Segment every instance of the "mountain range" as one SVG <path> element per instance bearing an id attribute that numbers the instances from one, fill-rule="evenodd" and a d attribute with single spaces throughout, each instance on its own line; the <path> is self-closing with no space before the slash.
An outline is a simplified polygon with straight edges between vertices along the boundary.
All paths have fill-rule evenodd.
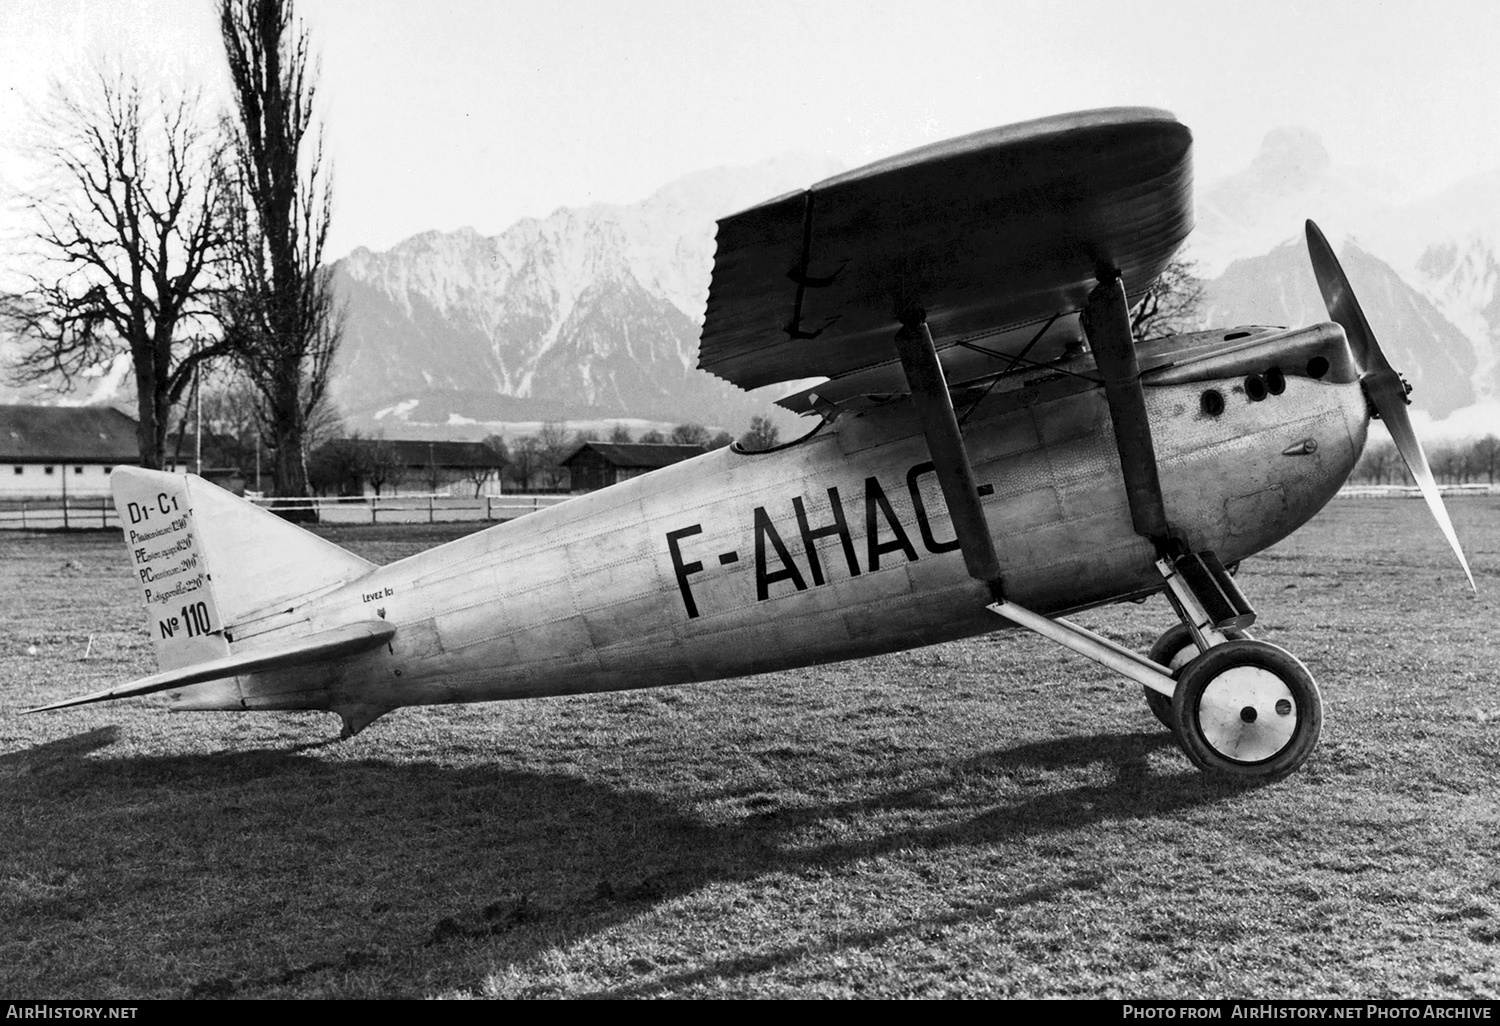
<path id="1" fill-rule="evenodd" d="M 674 181 L 639 203 L 558 209 L 546 218 L 528 218 L 491 237 L 467 229 L 419 234 L 382 253 L 359 248 L 332 266 L 346 310 L 345 335 L 331 390 L 351 429 L 407 438 L 479 438 L 492 432 L 525 433 L 541 421 L 699 423 L 740 434 L 755 414 L 771 414 L 788 434 L 796 419 L 771 405 L 780 394 L 748 394 L 696 368 L 697 342 L 713 260 L 715 219 L 842 171 L 832 158 L 782 156 L 750 167 L 709 169 Z M 1309 324 L 1327 319 L 1302 240 L 1304 218 L 1315 218 L 1333 241 L 1384 348 L 1413 385 L 1417 408 L 1481 431 L 1500 430 L 1500 308 L 1500 171 L 1468 179 L 1421 201 L 1402 200 L 1393 185 L 1374 173 L 1337 167 L 1315 134 L 1282 128 L 1269 134 L 1247 169 L 1197 190 L 1197 225 L 1184 251 L 1205 283 L 1198 325 Z M 129 401 L 129 377 L 117 365 L 71 399 Z"/>
<path id="2" fill-rule="evenodd" d="M 704 171 L 672 183 L 639 204 L 560 209 L 544 220 L 528 219 L 491 238 L 466 230 L 418 235 L 381 254 L 359 249 L 335 266 L 349 312 L 336 394 L 355 426 L 406 435 L 478 436 L 489 422 L 623 418 L 704 423 L 738 432 L 778 396 L 750 396 L 694 368 L 718 217 L 838 172 L 830 159 L 784 157 L 748 168 Z M 1196 228 L 1185 250 L 1205 284 L 1199 325 L 1306 324 L 1327 319 L 1302 241 L 1303 221 L 1312 216 L 1328 231 L 1392 361 L 1410 378 L 1419 407 L 1439 419 L 1500 394 L 1496 355 L 1500 350 L 1500 174 L 1470 180 L 1419 203 L 1403 203 L 1378 175 L 1337 168 L 1316 136 L 1301 129 L 1270 132 L 1249 168 L 1199 191 Z"/>
<path id="3" fill-rule="evenodd" d="M 790 156 L 746 168 L 703 171 L 670 184 L 639 204 L 561 208 L 545 219 L 524 219 L 496 237 L 484 237 L 469 229 L 419 235 L 382 254 L 360 248 L 335 265 L 336 283 L 348 311 L 334 396 L 356 427 L 409 434 L 422 429 L 480 435 L 484 423 L 617 418 L 674 423 L 693 421 L 741 433 L 753 415 L 771 412 L 769 403 L 696 369 L 698 334 L 706 299 L 716 217 L 836 173 L 841 167 L 828 159 Z"/>
<path id="4" fill-rule="evenodd" d="M 1302 324 L 1327 318 L 1302 241 L 1303 219 L 1314 218 L 1335 243 L 1356 293 L 1393 364 L 1411 381 L 1416 405 L 1438 419 L 1479 404 L 1491 408 L 1500 391 L 1500 171 L 1473 176 L 1435 195 L 1415 201 L 1400 200 L 1391 184 L 1372 173 L 1336 168 L 1319 139 L 1305 130 L 1279 129 L 1269 134 L 1249 168 L 1198 192 L 1196 228 L 1185 249 L 1207 281 L 1201 315 L 1205 324 L 1254 323 Z"/>

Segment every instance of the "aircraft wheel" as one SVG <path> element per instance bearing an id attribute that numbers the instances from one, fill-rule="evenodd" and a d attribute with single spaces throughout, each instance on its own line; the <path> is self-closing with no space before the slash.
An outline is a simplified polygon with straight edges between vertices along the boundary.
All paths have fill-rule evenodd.
<path id="1" fill-rule="evenodd" d="M 1265 642 L 1243 639 L 1215 646 L 1188 662 L 1180 671 L 1172 703 L 1174 727 L 1179 742 L 1191 761 L 1200 769 L 1240 778 L 1271 780 L 1285 776 L 1300 767 L 1316 745 L 1322 726 L 1321 697 L 1313 677 L 1302 663 L 1282 648 Z"/>
<path id="2" fill-rule="evenodd" d="M 1149 650 L 1148 658 L 1171 671 L 1175 677 L 1178 671 L 1199 653 L 1188 625 L 1179 622 L 1163 633 Z M 1143 686 L 1146 702 L 1150 710 L 1160 722 L 1170 730 L 1176 730 L 1173 718 L 1171 698 L 1151 688 Z M 1232 630 L 1225 633 L 1232 641 L 1249 637 L 1244 631 Z"/>

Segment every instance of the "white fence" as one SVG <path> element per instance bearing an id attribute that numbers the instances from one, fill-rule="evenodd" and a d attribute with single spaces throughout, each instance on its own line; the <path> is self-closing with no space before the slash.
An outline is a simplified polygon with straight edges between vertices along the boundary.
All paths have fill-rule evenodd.
<path id="1" fill-rule="evenodd" d="M 251 499 L 259 506 L 276 509 L 316 508 L 320 524 L 392 524 L 507 521 L 565 501 L 569 495 L 497 495 L 468 499 L 444 495 L 405 495 L 399 496 L 296 499 Z M 0 529 L 24 530 L 93 529 L 119 527 L 119 521 L 110 498 L 17 500 L 0 506 Z"/>
<path id="2" fill-rule="evenodd" d="M 402 495 L 304 499 L 265 499 L 251 500 L 264 507 L 276 509 L 316 508 L 320 523 L 331 524 L 430 523 L 472 521 L 503 522 L 555 505 L 568 499 L 570 495 L 496 495 L 469 499 L 443 495 Z"/>
<path id="3" fill-rule="evenodd" d="M 1421 490 L 1414 485 L 1346 485 L 1336 495 L 1340 498 L 1377 498 L 1400 499 L 1421 499 Z M 1472 496 L 1479 497 L 1500 495 L 1500 484 L 1490 484 L 1480 483 L 1455 485 L 1449 484 L 1438 484 L 1438 492 L 1445 498 L 1452 498 Z"/>
<path id="4" fill-rule="evenodd" d="M 98 529 L 118 526 L 119 522 L 111 500 L 107 497 L 65 499 L 53 498 L 33 500 L 13 500 L 0 505 L 0 529 L 40 529 L 44 530 L 67 529 Z"/>

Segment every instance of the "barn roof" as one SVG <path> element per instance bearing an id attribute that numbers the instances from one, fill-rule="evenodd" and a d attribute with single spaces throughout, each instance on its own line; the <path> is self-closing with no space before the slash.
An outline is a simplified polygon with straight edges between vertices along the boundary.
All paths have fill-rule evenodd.
<path id="1" fill-rule="evenodd" d="M 664 443 L 617 443 L 597 441 L 587 441 L 580 444 L 571 454 L 559 462 L 566 467 L 588 450 L 592 450 L 613 466 L 620 468 L 639 468 L 654 469 L 667 466 L 703 454 L 706 450 L 701 446 Z"/>
<path id="2" fill-rule="evenodd" d="M 0 463 L 81 462 L 117 464 L 138 462 L 137 421 L 114 408 L 104 406 L 66 407 L 31 405 L 0 405 Z"/>

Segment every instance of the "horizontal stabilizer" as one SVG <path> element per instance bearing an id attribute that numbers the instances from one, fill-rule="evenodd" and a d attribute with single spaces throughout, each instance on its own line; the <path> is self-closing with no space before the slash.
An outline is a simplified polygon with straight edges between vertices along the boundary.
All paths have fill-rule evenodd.
<path id="1" fill-rule="evenodd" d="M 384 620 L 372 620 L 328 629 L 269 649 L 225 657 L 162 672 L 104 691 L 62 701 L 26 711 L 33 713 L 110 700 L 141 696 L 203 682 L 261 671 L 281 669 L 359 653 L 386 643 L 396 632 L 395 626 Z"/>

